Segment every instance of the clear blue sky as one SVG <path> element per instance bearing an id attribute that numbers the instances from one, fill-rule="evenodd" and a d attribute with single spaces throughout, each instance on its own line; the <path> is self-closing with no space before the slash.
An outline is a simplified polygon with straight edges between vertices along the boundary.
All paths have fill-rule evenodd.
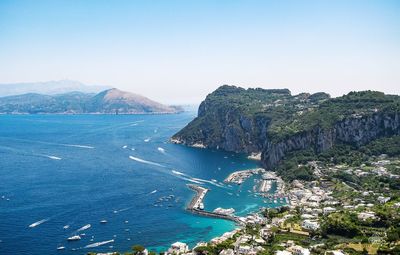
<path id="1" fill-rule="evenodd" d="M 326 91 L 335 96 L 354 90 L 374 89 L 392 93 L 400 94 L 400 1 L 369 0 L 351 1 L 250 1 L 208 1 L 204 0 L 192 1 L 145 0 L 141 1 L 39 0 L 26 1 L 10 0 L 0 0 L 0 83 L 71 79 L 90 84 L 102 84 L 115 86 L 125 90 L 143 94 L 166 103 L 197 102 L 221 84 L 232 84 L 245 87 L 288 88 L 294 93 Z"/>

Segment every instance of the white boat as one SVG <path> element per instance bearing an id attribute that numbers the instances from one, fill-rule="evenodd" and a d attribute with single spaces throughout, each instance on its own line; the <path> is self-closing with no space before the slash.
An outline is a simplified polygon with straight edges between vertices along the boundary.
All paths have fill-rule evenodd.
<path id="1" fill-rule="evenodd" d="M 200 210 L 204 210 L 204 204 L 203 203 L 199 203 L 198 209 L 199 208 Z"/>
<path id="2" fill-rule="evenodd" d="M 69 241 L 74 241 L 81 240 L 81 237 L 78 235 L 74 235 L 76 236 L 72 236 L 66 239 Z"/>
<path id="3" fill-rule="evenodd" d="M 64 250 L 66 248 L 64 246 L 61 246 L 57 247 L 57 250 Z"/>
<path id="4" fill-rule="evenodd" d="M 102 220 L 99 222 L 103 224 L 107 223 L 107 220 Z"/>

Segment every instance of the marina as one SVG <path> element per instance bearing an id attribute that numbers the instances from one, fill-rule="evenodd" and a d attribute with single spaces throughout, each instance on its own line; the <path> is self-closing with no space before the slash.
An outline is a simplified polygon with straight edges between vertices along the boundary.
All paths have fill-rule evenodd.
<path id="1" fill-rule="evenodd" d="M 261 174 L 265 172 L 266 171 L 262 168 L 254 168 L 256 169 L 251 169 L 239 171 L 234 172 L 229 175 L 224 181 L 224 182 L 229 183 L 235 183 L 239 185 L 241 184 L 247 179 L 256 174 Z"/>

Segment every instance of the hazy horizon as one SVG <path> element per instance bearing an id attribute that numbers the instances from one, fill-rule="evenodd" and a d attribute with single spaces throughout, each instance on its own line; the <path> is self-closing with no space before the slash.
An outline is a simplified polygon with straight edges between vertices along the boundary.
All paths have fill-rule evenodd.
<path id="1" fill-rule="evenodd" d="M 242 87 L 287 88 L 294 93 L 323 91 L 337 97 L 353 90 L 377 90 L 392 94 L 400 94 L 400 15 L 400 3 L 396 1 L 220 1 L 44 1 L 6 1 L 0 1 L 0 83 L 36 82 L 67 79 L 80 81 L 85 84 L 105 85 L 140 94 L 160 102 L 169 104 L 198 103 L 209 93 L 225 83 Z"/>

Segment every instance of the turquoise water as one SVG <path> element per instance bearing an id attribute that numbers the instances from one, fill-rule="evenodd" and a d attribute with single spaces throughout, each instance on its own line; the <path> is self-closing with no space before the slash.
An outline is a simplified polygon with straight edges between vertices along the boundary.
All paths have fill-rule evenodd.
<path id="1" fill-rule="evenodd" d="M 166 248 L 175 241 L 184 241 L 192 246 L 199 241 L 208 240 L 234 228 L 234 224 L 228 221 L 206 218 L 188 213 L 184 208 L 194 194 L 186 185 L 194 180 L 211 189 L 205 200 L 206 209 L 212 210 L 218 207 L 232 207 L 242 216 L 262 206 L 270 206 L 247 190 L 252 190 L 255 181 L 251 177 L 243 186 L 220 184 L 232 171 L 256 167 L 256 162 L 248 160 L 244 156 L 220 151 L 190 148 L 168 143 L 168 138 L 184 126 L 194 117 L 194 112 L 174 115 L 38 115 L 0 116 L 0 254 L 84 254 L 90 251 L 128 251 L 133 244 L 140 244 L 158 250 Z M 78 234 L 83 234 L 80 241 L 68 242 L 66 238 Z M 111 241 L 96 248 L 93 243 Z M 84 231 L 76 231 L 87 224 L 92 225 Z M 65 246 L 66 250 L 56 251 L 57 246 Z M 101 224 L 100 220 L 107 220 L 107 224 Z M 164 198 L 171 195 L 171 199 Z"/>

